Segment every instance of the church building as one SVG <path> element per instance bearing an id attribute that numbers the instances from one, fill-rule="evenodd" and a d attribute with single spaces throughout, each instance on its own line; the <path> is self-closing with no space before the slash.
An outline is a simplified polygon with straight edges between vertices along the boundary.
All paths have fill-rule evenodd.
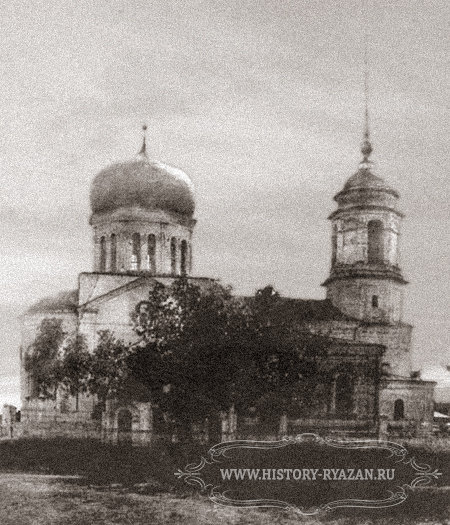
<path id="1" fill-rule="evenodd" d="M 289 314 L 303 330 L 329 340 L 328 358 L 323 364 L 332 375 L 328 400 L 319 412 L 304 418 L 280 417 L 279 430 L 273 438 L 308 431 L 376 436 L 397 435 L 419 436 L 429 432 L 433 413 L 433 382 L 422 381 L 411 365 L 411 342 L 412 326 L 402 321 L 403 296 L 407 283 L 402 274 L 399 261 L 399 240 L 403 215 L 398 208 L 399 193 L 373 172 L 370 156 L 372 149 L 367 132 L 362 147 L 363 159 L 356 173 L 350 176 L 341 191 L 334 198 L 338 207 L 330 214 L 332 253 L 330 273 L 324 284 L 326 298 L 322 300 L 285 299 Z M 149 443 L 158 434 L 153 407 L 148 403 L 110 401 L 100 414 L 94 396 L 82 395 L 76 398 L 60 392 L 54 401 L 37 397 L 33 378 L 25 371 L 24 358 L 42 321 L 51 318 L 61 319 L 68 335 L 83 334 L 90 349 L 95 348 L 100 330 L 109 330 L 118 338 L 133 344 L 138 339 L 132 328 L 130 314 L 139 302 L 148 299 L 149 292 L 156 282 L 168 285 L 181 274 L 207 288 L 214 280 L 192 276 L 194 247 L 193 236 L 196 222 L 194 190 L 190 178 L 181 170 L 150 159 L 147 154 L 145 139 L 138 155 L 130 160 L 113 164 L 100 171 L 93 180 L 90 194 L 93 241 L 93 271 L 80 274 L 77 289 L 42 299 L 27 310 L 22 319 L 21 369 L 22 435 L 100 436 L 114 442 L 124 433 L 130 434 L 134 443 Z M 255 437 L 244 419 L 231 412 L 222 416 L 222 439 Z"/>

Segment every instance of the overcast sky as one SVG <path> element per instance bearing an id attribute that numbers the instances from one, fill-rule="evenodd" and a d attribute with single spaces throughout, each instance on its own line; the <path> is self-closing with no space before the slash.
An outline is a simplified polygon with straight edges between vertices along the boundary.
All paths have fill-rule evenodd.
<path id="1" fill-rule="evenodd" d="M 95 173 L 110 162 L 131 158 L 140 148 L 142 122 L 147 122 L 150 156 L 185 169 L 195 183 L 197 198 L 197 220 L 194 251 L 196 275 L 218 277 L 244 294 L 270 283 L 287 297 L 324 298 L 320 284 L 327 277 L 330 257 L 330 228 L 326 216 L 334 209 L 333 196 L 357 168 L 363 121 L 363 20 L 360 0 L 181 0 L 3 1 L 0 24 L 1 46 L 0 250 L 2 255 L 0 322 L 0 402 L 17 401 L 19 326 L 14 317 L 39 297 L 75 287 L 78 273 L 92 270 L 91 232 L 89 225 L 89 187 Z M 447 0 L 376 0 L 369 8 L 370 109 L 376 171 L 401 193 L 401 208 L 406 214 L 402 238 L 402 267 L 409 284 L 405 302 L 405 320 L 415 325 L 414 367 L 450 365 L 449 344 L 448 140 L 449 134 L 449 5 Z"/>

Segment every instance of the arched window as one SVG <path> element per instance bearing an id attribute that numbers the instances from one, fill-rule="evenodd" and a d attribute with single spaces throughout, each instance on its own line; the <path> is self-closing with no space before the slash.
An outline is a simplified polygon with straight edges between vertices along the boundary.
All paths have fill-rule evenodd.
<path id="1" fill-rule="evenodd" d="M 111 234 L 110 241 L 111 242 L 110 249 L 110 271 L 112 272 L 116 272 L 117 270 L 117 241 L 116 234 Z"/>
<path id="2" fill-rule="evenodd" d="M 100 272 L 105 272 L 106 270 L 106 239 L 103 235 L 100 239 L 100 262 L 99 266 Z"/>
<path id="3" fill-rule="evenodd" d="M 148 268 L 152 274 L 156 274 L 156 238 L 154 234 L 150 234 L 148 235 L 147 244 L 148 266 Z"/>
<path id="4" fill-rule="evenodd" d="M 373 220 L 368 223 L 368 263 L 378 263 L 383 262 L 384 258 L 383 231 L 383 223 L 378 220 Z"/>
<path id="5" fill-rule="evenodd" d="M 133 269 L 140 270 L 141 266 L 141 245 L 140 234 L 135 232 L 132 236 L 132 261 L 134 268 L 131 269 Z"/>
<path id="6" fill-rule="evenodd" d="M 337 226 L 333 224 L 332 237 L 332 260 L 331 262 L 333 267 L 336 262 L 337 256 Z"/>
<path id="7" fill-rule="evenodd" d="M 181 273 L 182 275 L 186 275 L 187 271 L 187 267 L 188 249 L 188 245 L 186 240 L 182 240 L 181 245 Z"/>
<path id="8" fill-rule="evenodd" d="M 404 403 L 402 399 L 396 399 L 394 403 L 394 420 L 396 421 L 404 419 Z"/>
<path id="9" fill-rule="evenodd" d="M 173 236 L 171 239 L 170 246 L 171 266 L 171 273 L 174 274 L 176 273 L 176 256 L 177 258 L 176 249 L 176 240 Z"/>
<path id="10" fill-rule="evenodd" d="M 335 384 L 335 409 L 337 414 L 343 415 L 347 415 L 353 411 L 353 394 L 354 392 L 353 379 L 349 373 L 341 373 L 336 377 Z"/>

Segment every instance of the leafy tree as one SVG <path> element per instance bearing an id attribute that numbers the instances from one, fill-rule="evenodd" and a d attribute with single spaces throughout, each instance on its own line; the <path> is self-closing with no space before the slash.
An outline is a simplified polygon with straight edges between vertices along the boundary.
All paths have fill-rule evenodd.
<path id="1" fill-rule="evenodd" d="M 97 395 L 102 404 L 110 397 L 120 397 L 124 395 L 129 374 L 127 363 L 127 358 L 130 352 L 129 345 L 118 339 L 109 330 L 99 332 L 99 341 L 92 355 L 88 361 L 89 365 L 84 370 L 86 375 L 82 380 L 84 385 L 86 385 L 90 393 Z"/>
<path id="2" fill-rule="evenodd" d="M 80 393 L 85 393 L 88 389 L 90 373 L 93 362 L 92 356 L 87 347 L 86 341 L 83 335 L 77 334 L 67 340 L 64 346 L 61 359 L 61 369 L 60 378 L 63 388 L 76 398 L 77 407 L 78 409 L 78 397 Z"/>
<path id="3" fill-rule="evenodd" d="M 34 341 L 28 348 L 25 358 L 24 367 L 26 372 L 30 374 L 34 387 L 33 397 L 39 397 L 47 399 L 55 399 L 58 387 L 60 385 L 62 377 L 62 345 L 67 334 L 63 329 L 62 324 L 62 320 L 56 318 L 42 319 L 42 321 L 38 328 L 36 337 Z"/>
<path id="4" fill-rule="evenodd" d="M 271 286 L 257 292 L 253 298 L 236 298 L 231 295 L 231 290 L 216 283 L 203 289 L 181 277 L 168 287 L 157 285 L 150 293 L 149 300 L 139 303 L 132 317 L 136 331 L 142 338 L 142 345 L 135 350 L 128 362 L 130 371 L 141 385 L 146 385 L 152 401 L 157 403 L 176 421 L 185 426 L 200 421 L 218 410 L 227 410 L 233 405 L 241 412 L 256 406 L 260 415 L 268 420 L 277 418 L 294 403 L 306 405 L 312 401 L 305 395 L 312 382 L 308 380 L 318 373 L 320 360 L 327 346 L 318 338 L 299 332 L 295 324 L 286 314 L 286 303 Z"/>
<path id="5" fill-rule="evenodd" d="M 236 324 L 239 309 L 231 295 L 230 289 L 214 284 L 203 290 L 186 279 L 180 278 L 167 287 L 158 284 L 150 293 L 149 300 L 139 303 L 133 317 L 136 332 L 143 337 L 143 346 L 135 348 L 129 359 L 133 377 L 137 378 L 140 384 L 147 385 L 153 401 L 157 403 L 177 421 L 185 425 L 191 422 L 202 421 L 213 409 L 229 407 L 229 385 L 227 381 L 236 348 L 230 346 L 231 333 Z"/>
<path id="6" fill-rule="evenodd" d="M 102 404 L 110 397 L 152 401 L 183 431 L 220 410 L 227 410 L 233 406 L 241 413 L 254 408 L 264 421 L 278 421 L 280 414 L 294 409 L 298 413 L 314 406 L 318 401 L 311 394 L 320 378 L 328 381 L 320 363 L 327 350 L 328 340 L 301 332 L 292 313 L 292 304 L 285 300 L 270 286 L 257 291 L 253 298 L 233 298 L 230 288 L 214 283 L 201 287 L 182 277 L 165 286 L 156 283 L 147 300 L 139 303 L 132 315 L 134 330 L 140 338 L 138 344 L 128 345 L 108 331 L 100 331 L 98 344 L 91 355 L 88 351 L 84 338 L 79 336 L 69 339 L 63 347 L 64 336 L 60 321 L 54 319 L 43 322 L 26 361 L 26 368 L 32 371 L 42 395 L 55 395 L 58 385 L 62 385 L 73 395 L 87 391 L 98 396 Z"/>

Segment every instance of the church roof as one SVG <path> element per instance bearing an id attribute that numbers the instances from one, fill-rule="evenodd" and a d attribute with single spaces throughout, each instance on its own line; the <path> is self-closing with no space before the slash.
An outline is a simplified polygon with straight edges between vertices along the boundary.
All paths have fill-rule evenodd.
<path id="1" fill-rule="evenodd" d="M 45 297 L 32 305 L 26 312 L 26 314 L 48 313 L 65 312 L 76 312 L 78 304 L 78 290 L 73 290 L 69 291 L 64 291 L 52 296 Z"/>
<path id="2" fill-rule="evenodd" d="M 276 315 L 280 317 L 286 322 L 317 321 L 344 320 L 351 319 L 344 314 L 336 307 L 332 303 L 329 299 L 318 300 L 308 299 L 280 298 L 276 308 Z M 252 301 L 254 297 L 248 297 L 247 300 Z"/>
<path id="3" fill-rule="evenodd" d="M 283 312 L 287 317 L 291 315 L 298 320 L 310 321 L 333 320 L 338 320 L 349 319 L 336 307 L 335 307 L 329 299 L 318 300 L 306 299 L 292 299 L 283 299 L 281 303 L 281 308 Z"/>

